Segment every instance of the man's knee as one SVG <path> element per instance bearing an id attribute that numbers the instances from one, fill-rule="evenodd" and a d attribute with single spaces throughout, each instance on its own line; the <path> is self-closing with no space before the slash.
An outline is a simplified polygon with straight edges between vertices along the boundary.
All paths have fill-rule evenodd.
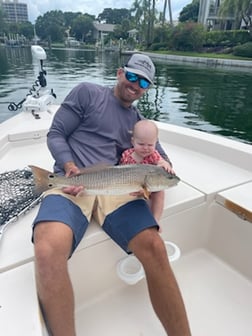
<path id="1" fill-rule="evenodd" d="M 144 230 L 138 234 L 130 241 L 129 246 L 129 247 L 134 254 L 140 259 L 151 258 L 155 257 L 159 258 L 166 253 L 165 245 L 164 245 L 163 241 L 157 231 L 156 228 L 150 228 L 145 230 Z"/>
<path id="2" fill-rule="evenodd" d="M 54 222 L 42 222 L 35 225 L 33 235 L 34 249 L 36 262 L 44 266 L 49 265 L 53 263 L 55 259 L 60 260 L 68 259 L 71 251 L 73 239 L 73 234 L 71 229 L 66 225 L 62 223 Z"/>

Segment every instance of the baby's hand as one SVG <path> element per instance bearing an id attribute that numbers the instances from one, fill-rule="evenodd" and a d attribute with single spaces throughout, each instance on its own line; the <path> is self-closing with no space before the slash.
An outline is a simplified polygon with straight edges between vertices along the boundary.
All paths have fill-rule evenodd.
<path id="1" fill-rule="evenodd" d="M 164 168 L 168 173 L 176 175 L 175 174 L 175 172 L 171 165 L 169 164 L 170 163 L 164 160 L 162 160 L 158 162 L 158 166 L 160 166 Z"/>

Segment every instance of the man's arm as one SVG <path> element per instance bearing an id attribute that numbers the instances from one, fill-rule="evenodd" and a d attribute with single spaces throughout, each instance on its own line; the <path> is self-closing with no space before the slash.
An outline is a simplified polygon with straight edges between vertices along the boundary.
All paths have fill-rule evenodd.
<path id="1" fill-rule="evenodd" d="M 63 105 L 62 105 L 56 113 L 50 129 L 47 135 L 47 144 L 50 151 L 58 166 L 63 170 L 66 162 L 74 161 L 71 152 L 71 150 L 68 144 L 68 138 L 72 132 L 76 129 L 80 122 L 80 117 L 69 109 Z"/>

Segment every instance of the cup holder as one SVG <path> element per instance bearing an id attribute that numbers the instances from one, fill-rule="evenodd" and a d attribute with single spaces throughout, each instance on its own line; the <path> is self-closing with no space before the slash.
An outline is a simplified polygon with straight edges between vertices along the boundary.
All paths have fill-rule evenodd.
<path id="1" fill-rule="evenodd" d="M 142 266 L 141 262 L 133 255 L 130 255 L 120 260 L 117 265 L 117 273 L 120 279 L 121 279 L 126 283 L 131 285 L 135 284 L 145 277 L 143 266 Z"/>
<path id="2" fill-rule="evenodd" d="M 143 267 L 141 263 L 137 258 L 137 257 L 133 255 L 130 255 L 120 260 L 117 264 L 117 274 L 121 280 L 123 280 L 126 284 L 133 285 L 135 284 L 145 277 L 145 275 Z M 177 245 L 169 241 L 164 241 L 169 259 L 171 263 L 172 262 L 179 259 L 181 254 L 180 250 Z"/>
<path id="3" fill-rule="evenodd" d="M 166 248 L 168 257 L 170 262 L 173 262 L 179 259 L 181 255 L 181 252 L 178 246 L 172 242 L 168 241 L 163 242 L 165 243 Z"/>

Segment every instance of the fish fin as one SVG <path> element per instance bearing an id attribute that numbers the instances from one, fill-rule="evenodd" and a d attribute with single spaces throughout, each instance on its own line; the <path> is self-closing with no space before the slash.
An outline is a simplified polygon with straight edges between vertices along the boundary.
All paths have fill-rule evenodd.
<path id="1" fill-rule="evenodd" d="M 100 164 L 91 165 L 93 166 L 85 167 L 80 169 L 80 173 L 72 175 L 73 176 L 79 175 L 87 173 L 92 173 L 101 171 L 105 169 L 108 169 L 114 167 L 109 164 L 105 163 L 98 163 Z"/>
<path id="2" fill-rule="evenodd" d="M 50 188 L 49 181 L 49 177 L 50 175 L 54 175 L 55 174 L 51 172 L 46 170 L 39 167 L 33 166 L 34 165 L 29 165 L 29 167 L 32 171 L 34 179 L 35 185 L 34 189 L 35 193 L 39 195 Z"/>
<path id="3" fill-rule="evenodd" d="M 144 199 L 148 200 L 150 198 L 151 192 L 149 192 L 146 186 L 143 186 L 143 193 Z"/>

